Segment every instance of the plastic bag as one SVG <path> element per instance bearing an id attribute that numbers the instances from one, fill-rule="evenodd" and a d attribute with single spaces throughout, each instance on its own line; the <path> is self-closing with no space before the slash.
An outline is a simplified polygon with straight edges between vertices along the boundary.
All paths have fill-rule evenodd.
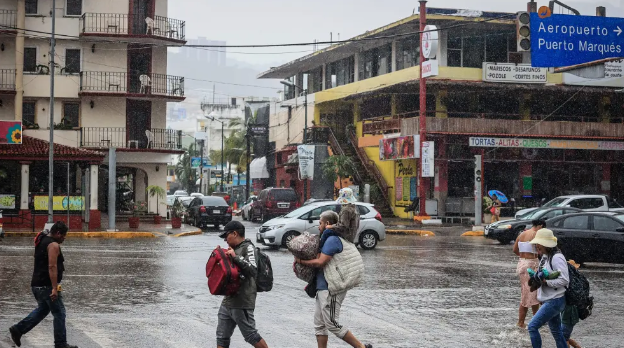
<path id="1" fill-rule="evenodd" d="M 287 245 L 288 250 L 297 258 L 304 260 L 308 260 L 315 259 L 319 251 L 319 247 L 320 239 L 318 235 L 311 235 L 306 232 L 292 239 Z"/>

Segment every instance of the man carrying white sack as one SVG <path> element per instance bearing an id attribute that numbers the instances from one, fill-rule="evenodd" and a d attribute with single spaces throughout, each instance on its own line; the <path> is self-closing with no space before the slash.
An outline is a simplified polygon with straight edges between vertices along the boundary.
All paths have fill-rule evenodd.
<path id="1" fill-rule="evenodd" d="M 321 214 L 320 219 L 319 231 L 321 231 L 320 252 L 315 260 L 302 260 L 296 257 L 294 262 L 307 266 L 319 268 L 316 279 L 316 306 L 314 320 L 318 348 L 327 348 L 329 331 L 355 348 L 373 348 L 372 344 L 362 344 L 349 330 L 338 323 L 340 309 L 348 290 L 358 285 L 363 273 L 363 263 L 357 247 L 352 243 L 342 238 L 334 230 L 326 229 L 327 225 L 335 225 L 338 221 L 338 214 L 332 211 L 326 211 Z"/>

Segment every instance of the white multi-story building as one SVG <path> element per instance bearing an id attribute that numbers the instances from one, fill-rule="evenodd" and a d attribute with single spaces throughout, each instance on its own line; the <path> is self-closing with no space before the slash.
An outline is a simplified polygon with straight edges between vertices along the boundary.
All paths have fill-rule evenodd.
<path id="1" fill-rule="evenodd" d="M 146 185 L 157 185 L 165 188 L 167 184 L 167 163 L 171 162 L 171 155 L 181 153 L 181 132 L 166 129 L 167 102 L 184 101 L 184 78 L 167 75 L 167 46 L 185 45 L 185 21 L 167 18 L 168 0 L 56 0 L 56 9 L 52 9 L 52 0 L 0 0 L 0 120 L 23 121 L 24 136 L 49 141 L 50 74 L 55 74 L 54 143 L 103 152 L 112 147 L 117 149 L 117 176 L 131 174 L 132 182 L 127 183 L 135 193 L 135 201 L 149 201 L 151 211 L 156 211 L 156 200 L 145 196 Z M 99 178 L 90 182 L 90 209 L 97 215 L 96 210 L 103 210 L 107 177 L 100 168 Z M 49 66 L 52 10 L 56 16 L 56 43 L 53 69 Z M 76 162 L 76 175 L 72 177 L 72 183 L 79 188 L 84 170 L 90 166 Z"/>

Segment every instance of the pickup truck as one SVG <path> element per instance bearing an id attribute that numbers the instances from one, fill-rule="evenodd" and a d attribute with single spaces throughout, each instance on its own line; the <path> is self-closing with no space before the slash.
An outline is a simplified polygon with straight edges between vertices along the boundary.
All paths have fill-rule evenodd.
<path id="1" fill-rule="evenodd" d="M 614 200 L 605 195 L 569 195 L 567 196 L 560 196 L 551 200 L 540 207 L 541 208 L 568 207 L 577 208 L 584 211 L 605 212 L 611 211 L 614 212 L 624 212 L 624 207 Z M 515 214 L 515 218 L 518 219 L 531 212 L 539 208 L 529 208 L 520 210 Z"/>

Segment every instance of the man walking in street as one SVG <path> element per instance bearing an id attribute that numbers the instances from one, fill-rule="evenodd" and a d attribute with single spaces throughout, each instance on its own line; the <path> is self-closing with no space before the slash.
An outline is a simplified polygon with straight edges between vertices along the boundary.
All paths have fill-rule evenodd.
<path id="1" fill-rule="evenodd" d="M 256 280 L 258 270 L 255 255 L 255 246 L 249 239 L 245 239 L 245 226 L 238 221 L 231 221 L 224 226 L 224 231 L 218 236 L 225 240 L 229 246 L 227 254 L 240 269 L 243 276 L 239 290 L 235 295 L 225 297 L 218 312 L 218 321 L 216 335 L 218 348 L 230 348 L 230 339 L 236 327 L 238 326 L 246 342 L 257 348 L 268 348 L 267 344 L 257 331 L 255 325 L 254 312 L 257 293 Z"/>
<path id="2" fill-rule="evenodd" d="M 296 257 L 294 262 L 308 266 L 318 268 L 316 283 L 316 306 L 314 318 L 315 330 L 318 348 L 327 348 L 329 331 L 355 348 L 373 348 L 372 344 L 363 344 L 354 336 L 352 332 L 338 323 L 340 310 L 348 290 L 358 285 L 363 272 L 363 265 L 361 257 L 355 245 L 341 237 L 339 233 L 327 228 L 328 225 L 337 225 L 339 217 L 334 211 L 326 211 L 321 214 L 320 219 L 319 231 L 321 231 L 320 252 L 315 260 L 302 260 Z"/>
<path id="3" fill-rule="evenodd" d="M 61 283 L 64 271 L 64 258 L 60 248 L 66 237 L 69 228 L 63 223 L 59 221 L 52 226 L 50 230 L 39 233 L 35 239 L 34 269 L 31 284 L 33 293 L 38 305 L 27 317 L 9 329 L 13 341 L 17 347 L 21 347 L 21 337 L 38 325 L 50 312 L 53 316 L 54 338 L 55 348 L 77 348 L 79 347 L 67 344 L 65 319 L 66 313 L 62 298 Z"/>

